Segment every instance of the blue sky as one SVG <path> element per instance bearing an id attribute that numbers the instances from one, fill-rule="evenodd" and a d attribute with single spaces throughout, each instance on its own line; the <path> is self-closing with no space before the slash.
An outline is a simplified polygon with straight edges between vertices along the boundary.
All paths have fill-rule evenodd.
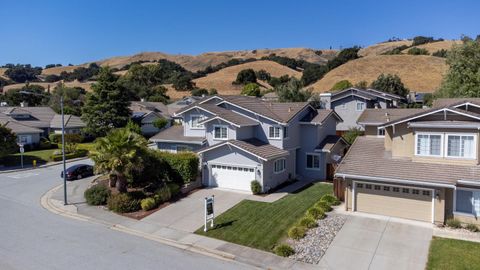
<path id="1" fill-rule="evenodd" d="M 0 65 L 7 63 L 29 63 L 42 66 L 50 63 L 77 64 L 114 56 L 134 54 L 143 51 L 159 51 L 178 54 L 198 54 L 204 52 L 248 49 L 298 47 L 325 48 L 336 48 L 357 45 L 365 46 L 393 37 L 407 38 L 419 35 L 425 35 L 449 39 L 458 38 L 463 34 L 474 37 L 480 33 L 480 1 L 364 1 L 252 1 L 248 0 L 236 1 L 180 1 L 134 1 L 70 0 L 46 1 L 0 0 Z"/>

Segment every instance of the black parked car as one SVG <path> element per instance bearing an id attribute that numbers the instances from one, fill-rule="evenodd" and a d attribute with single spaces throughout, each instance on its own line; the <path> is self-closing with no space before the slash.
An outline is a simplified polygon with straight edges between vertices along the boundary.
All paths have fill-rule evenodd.
<path id="1" fill-rule="evenodd" d="M 93 166 L 85 164 L 78 164 L 70 167 L 66 169 L 66 178 L 67 180 L 71 180 L 80 179 L 86 177 L 93 176 L 94 174 Z M 61 173 L 61 178 L 63 178 L 63 170 Z"/>

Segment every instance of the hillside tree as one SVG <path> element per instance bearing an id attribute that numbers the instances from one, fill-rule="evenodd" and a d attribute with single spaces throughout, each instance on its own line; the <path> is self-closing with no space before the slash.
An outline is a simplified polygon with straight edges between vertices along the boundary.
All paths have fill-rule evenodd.
<path id="1" fill-rule="evenodd" d="M 261 92 L 260 91 L 260 87 L 258 84 L 254 83 L 247 83 L 243 88 L 240 95 L 253 96 L 259 97 Z"/>
<path id="2" fill-rule="evenodd" d="M 20 88 L 16 88 L 8 90 L 4 95 L 4 100 L 8 105 L 13 106 L 19 106 L 23 102 L 27 103 L 28 106 L 41 106 L 48 105 L 50 97 L 50 94 L 47 92 L 45 92 L 45 88 L 39 85 L 33 85 L 27 83 L 26 85 Z"/>
<path id="3" fill-rule="evenodd" d="M 236 80 L 232 83 L 235 84 L 240 84 L 244 85 L 250 83 L 256 83 L 257 81 L 257 79 L 255 71 L 252 69 L 243 69 L 245 70 L 241 70 L 237 75 Z"/>
<path id="4" fill-rule="evenodd" d="M 82 120 L 85 121 L 86 125 L 85 131 L 89 134 L 95 136 L 104 136 L 112 129 L 126 126 L 131 114 L 129 107 L 130 103 L 128 90 L 123 87 L 123 85 L 118 82 L 118 77 L 111 72 L 110 68 L 106 67 L 102 67 L 98 75 L 98 79 L 96 83 L 92 84 L 92 88 L 93 92 L 87 96 L 86 103 L 82 110 Z"/>
<path id="5" fill-rule="evenodd" d="M 312 89 L 303 89 L 303 85 L 300 80 L 299 80 L 294 77 L 292 77 L 287 83 L 279 85 L 275 89 L 278 96 L 280 102 L 305 102 L 309 100 L 312 95 Z"/>
<path id="6" fill-rule="evenodd" d="M 4 74 L 10 78 L 12 80 L 18 83 L 23 83 L 28 82 L 37 81 L 37 76 L 41 74 L 43 68 L 39 67 L 33 67 L 29 64 L 24 65 L 18 64 L 16 65 L 12 65 L 6 70 Z"/>
<path id="7" fill-rule="evenodd" d="M 347 89 L 352 87 L 353 86 L 351 82 L 347 80 L 341 80 L 334 84 L 330 90 L 333 91 L 339 91 Z"/>
<path id="8" fill-rule="evenodd" d="M 85 103 L 86 97 L 86 93 L 85 89 L 78 87 L 66 87 L 63 83 L 59 83 L 52 91 L 50 100 L 49 105 L 57 114 L 61 112 L 60 100 L 63 95 L 64 107 L 64 114 L 71 114 L 77 116 L 81 116 L 82 107 Z"/>
<path id="9" fill-rule="evenodd" d="M 381 73 L 376 80 L 371 83 L 370 87 L 374 89 L 382 91 L 388 93 L 395 94 L 400 96 L 405 97 L 408 95 L 409 91 L 410 90 L 406 88 L 398 75 L 386 74 Z"/>

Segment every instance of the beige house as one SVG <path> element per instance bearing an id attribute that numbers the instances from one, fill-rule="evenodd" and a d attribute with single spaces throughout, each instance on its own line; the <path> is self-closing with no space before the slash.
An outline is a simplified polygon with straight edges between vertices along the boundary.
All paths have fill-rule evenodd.
<path id="1" fill-rule="evenodd" d="M 476 100 L 440 100 L 441 105 L 431 109 L 418 111 L 408 110 L 402 111 L 403 116 L 386 118 L 377 128 L 385 130 L 383 137 L 366 132 L 368 136 L 358 137 L 337 169 L 335 174 L 337 186 L 341 186 L 346 207 L 348 211 L 357 211 L 436 223 L 443 223 L 449 218 L 456 218 L 466 223 L 480 224 L 480 149 L 479 145 L 480 115 L 480 102 Z M 365 117 L 361 120 L 366 123 L 376 117 Z"/>

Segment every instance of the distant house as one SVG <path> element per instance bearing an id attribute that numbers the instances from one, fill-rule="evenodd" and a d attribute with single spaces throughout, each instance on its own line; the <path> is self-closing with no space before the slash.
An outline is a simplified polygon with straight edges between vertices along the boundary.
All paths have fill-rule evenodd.
<path id="1" fill-rule="evenodd" d="M 49 107 L 0 107 L 0 124 L 5 125 L 13 131 L 17 136 L 18 142 L 30 145 L 37 145 L 42 137 L 47 138 L 50 133 L 61 133 L 61 115 L 57 114 Z M 80 134 L 82 129 L 85 127 L 85 124 L 79 117 L 71 115 L 64 115 L 65 127 L 66 134 Z"/>
<path id="2" fill-rule="evenodd" d="M 170 116 L 175 122 L 179 123 L 183 120 L 182 119 L 181 117 L 177 117 L 175 116 L 175 112 L 179 111 L 179 110 L 184 108 L 189 105 L 202 99 L 202 97 L 194 96 L 188 96 L 190 97 L 185 97 L 172 103 L 167 105 L 168 111 Z"/>
<path id="3" fill-rule="evenodd" d="M 385 130 L 382 126 L 386 123 L 392 121 L 414 114 L 424 111 L 426 109 L 398 109 L 393 108 L 389 109 L 365 109 L 359 117 L 356 123 L 361 126 L 364 131 L 366 136 L 382 137 L 385 136 Z"/>
<path id="4" fill-rule="evenodd" d="M 337 134 L 340 135 L 352 128 L 358 128 L 363 129 L 363 127 L 357 124 L 357 120 L 364 110 L 368 108 L 383 108 L 381 109 L 395 108 L 405 101 L 405 98 L 397 95 L 386 93 L 373 89 L 366 89 L 366 90 L 354 88 L 351 88 L 340 91 L 331 93 L 324 93 L 320 94 L 321 105 L 327 109 L 333 109 L 344 121 L 337 124 Z"/>
<path id="5" fill-rule="evenodd" d="M 335 134 L 335 126 L 342 120 L 333 110 L 317 110 L 307 102 L 280 103 L 263 101 L 259 98 L 243 96 L 210 96 L 191 104 L 176 112 L 175 117 L 181 117 L 183 125 L 175 125 L 160 132 L 149 140 L 156 143 L 159 150 L 173 152 L 194 151 L 201 157 L 202 179 L 204 185 L 248 192 L 252 180 L 257 180 L 264 191 L 268 191 L 290 179 L 324 180 L 333 174 L 331 163 L 340 161 L 348 144 Z"/>
<path id="6" fill-rule="evenodd" d="M 159 132 L 161 130 L 154 126 L 155 121 L 161 118 L 165 119 L 169 122 L 166 127 L 169 127 L 171 118 L 168 109 L 166 105 L 160 102 L 131 101 L 130 109 L 132 112 L 132 120 L 137 123 L 141 127 L 141 131 L 143 135 L 147 136 L 151 136 Z"/>
<path id="7" fill-rule="evenodd" d="M 278 101 L 279 98 L 277 93 L 275 92 L 269 92 L 262 96 L 262 100 L 267 101 L 274 101 L 274 102 Z"/>

